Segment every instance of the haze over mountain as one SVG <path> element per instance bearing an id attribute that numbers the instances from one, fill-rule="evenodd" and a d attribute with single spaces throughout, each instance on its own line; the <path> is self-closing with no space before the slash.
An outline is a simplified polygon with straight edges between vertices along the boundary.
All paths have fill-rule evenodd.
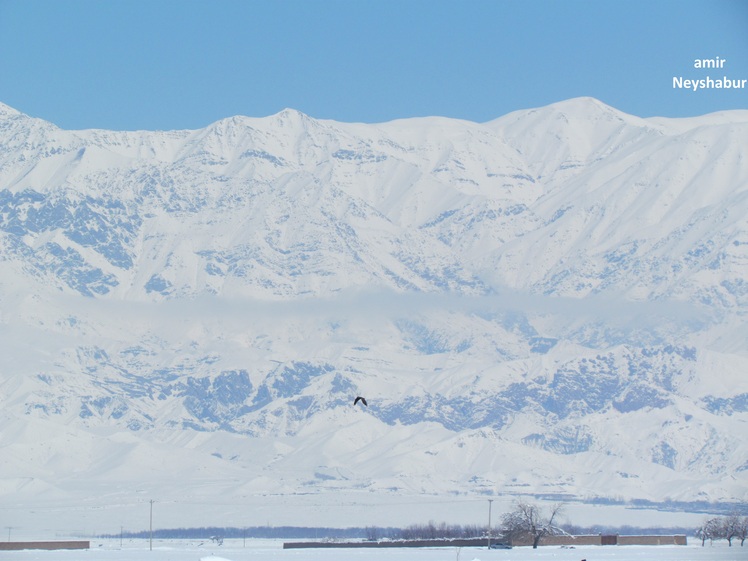
<path id="1" fill-rule="evenodd" d="M 480 123 L 425 117 L 371 125 L 320 121 L 290 109 L 266 118 L 232 117 L 195 131 L 66 131 L 0 104 L 0 414 L 0 494 L 7 501 L 65 504 L 95 496 L 130 502 L 134 490 L 180 498 L 318 494 L 334 502 L 335 493 L 434 496 L 554 496 L 573 501 L 744 501 L 748 480 L 748 327 L 748 111 L 732 111 L 690 119 L 641 119 L 587 98 L 578 98 Z M 352 407 L 356 395 L 366 396 L 369 407 Z"/>

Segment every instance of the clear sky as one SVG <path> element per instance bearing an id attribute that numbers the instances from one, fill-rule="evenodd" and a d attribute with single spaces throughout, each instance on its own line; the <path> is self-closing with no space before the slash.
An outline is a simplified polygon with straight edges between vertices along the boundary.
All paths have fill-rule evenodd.
<path id="1" fill-rule="evenodd" d="M 517 109 L 536 107 L 577 96 L 591 96 L 628 113 L 643 116 L 692 116 L 725 109 L 748 108 L 748 89 L 695 91 L 673 89 L 673 76 L 748 79 L 748 0 L 525 0 L 0 0 L 0 102 L 68 129 L 101 128 L 120 130 L 196 129 L 232 115 L 263 117 L 291 107 L 316 118 L 352 122 L 378 122 L 407 117 L 438 115 L 485 122 Z M 694 69 L 694 59 L 725 58 L 724 68 L 708 71 Z"/>

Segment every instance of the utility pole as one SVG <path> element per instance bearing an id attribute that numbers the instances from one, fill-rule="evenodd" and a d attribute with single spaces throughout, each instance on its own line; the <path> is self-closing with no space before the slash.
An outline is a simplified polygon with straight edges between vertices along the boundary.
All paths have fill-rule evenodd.
<path id="1" fill-rule="evenodd" d="M 488 499 L 489 504 L 488 517 L 488 528 L 487 535 L 488 549 L 492 548 L 491 547 L 491 515 L 492 505 L 493 499 Z"/>
<path id="2" fill-rule="evenodd" d="M 149 548 L 152 552 L 153 530 L 153 505 L 154 501 L 152 498 L 150 501 L 150 516 L 149 537 L 150 535 L 149 544 Z"/>

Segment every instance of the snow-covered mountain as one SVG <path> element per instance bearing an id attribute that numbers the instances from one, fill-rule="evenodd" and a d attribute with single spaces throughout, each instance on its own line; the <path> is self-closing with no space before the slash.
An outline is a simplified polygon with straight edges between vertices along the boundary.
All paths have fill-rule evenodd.
<path id="1" fill-rule="evenodd" d="M 478 123 L 441 118 L 410 119 L 379 124 L 323 122 L 289 109 L 268 118 L 230 117 L 201 130 L 157 132 L 67 131 L 0 105 L 0 497 L 71 501 L 95 490 L 102 496 L 125 496 L 136 486 L 156 494 L 252 497 L 269 494 L 402 493 L 421 495 L 555 495 L 572 500 L 745 501 L 748 476 L 748 111 L 733 111 L 690 119 L 644 119 L 627 115 L 590 98 L 579 98 Z M 358 394 L 367 396 L 369 407 L 351 406 Z"/>

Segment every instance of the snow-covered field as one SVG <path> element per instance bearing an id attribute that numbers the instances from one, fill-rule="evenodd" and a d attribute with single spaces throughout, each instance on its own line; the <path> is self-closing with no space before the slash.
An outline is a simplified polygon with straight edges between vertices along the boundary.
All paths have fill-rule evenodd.
<path id="1" fill-rule="evenodd" d="M 748 548 L 730 547 L 722 543 L 702 548 L 699 544 L 684 546 L 592 546 L 572 548 L 545 547 L 534 550 L 528 546 L 509 550 L 490 550 L 478 548 L 404 548 L 382 549 L 282 549 L 282 542 L 266 540 L 247 540 L 246 546 L 242 540 L 226 541 L 222 547 L 212 543 L 191 540 L 177 541 L 155 541 L 150 551 L 148 541 L 126 542 L 121 548 L 118 540 L 92 542 L 91 551 L 26 551 L 2 552 L 2 559 L 10 561 L 71 561 L 86 560 L 95 561 L 253 561 L 263 560 L 286 561 L 519 561 L 526 560 L 581 561 L 626 561 L 653 560 L 676 561 L 739 561 L 748 559 Z"/>

